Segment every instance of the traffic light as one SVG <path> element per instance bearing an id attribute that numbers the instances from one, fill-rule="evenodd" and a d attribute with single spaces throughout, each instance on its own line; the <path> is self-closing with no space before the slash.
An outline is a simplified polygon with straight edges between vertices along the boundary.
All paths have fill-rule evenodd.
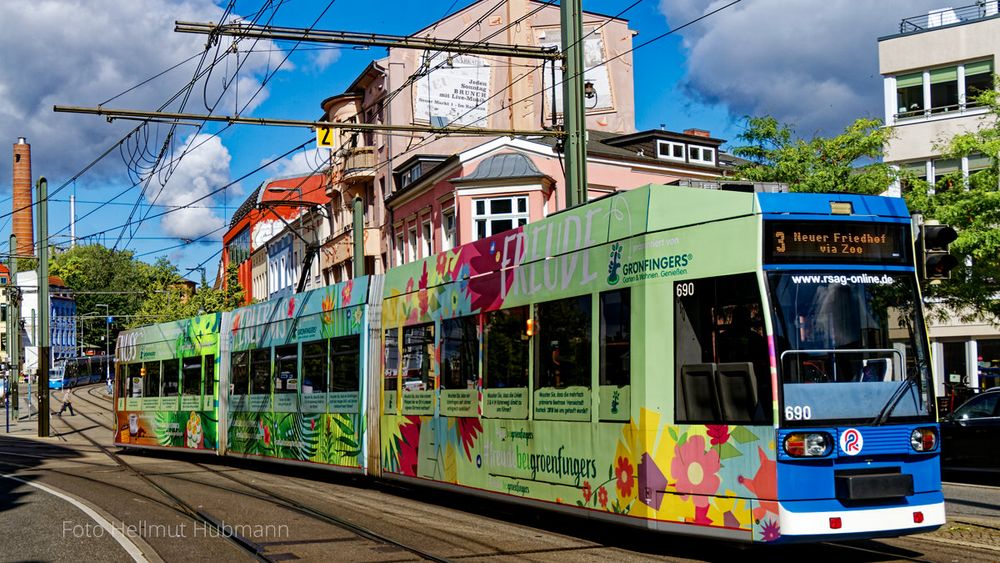
<path id="1" fill-rule="evenodd" d="M 959 260 L 949 253 L 949 244 L 958 238 L 958 234 L 950 225 L 930 224 L 925 224 L 920 227 L 919 243 L 918 247 L 921 253 L 921 272 L 925 280 L 930 281 L 949 279 L 951 270 L 959 264 Z"/>

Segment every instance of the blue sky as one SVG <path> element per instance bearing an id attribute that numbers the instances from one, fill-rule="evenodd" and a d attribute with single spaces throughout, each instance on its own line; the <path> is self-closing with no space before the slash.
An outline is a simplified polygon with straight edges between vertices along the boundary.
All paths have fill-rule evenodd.
<path id="1" fill-rule="evenodd" d="M 50 111 L 53 104 L 154 110 L 193 76 L 205 36 L 173 33 L 174 20 L 211 21 L 219 19 L 223 8 L 211 0 L 37 0 L 31 4 L 0 2 L 0 47 L 6 55 L 0 64 L 0 140 L 8 147 L 24 135 L 33 146 L 34 176 L 47 175 L 51 191 L 69 182 L 50 204 L 51 229 L 68 231 L 68 194 L 76 192 L 78 217 L 77 236 L 113 246 L 121 229 L 98 234 L 126 222 L 142 189 L 135 186 L 110 205 L 96 205 L 129 188 L 135 177 L 117 151 L 73 182 L 69 180 L 136 124 Z M 773 114 L 805 136 L 836 133 L 858 116 L 881 117 L 881 82 L 877 72 L 877 37 L 894 33 L 901 17 L 916 15 L 939 5 L 938 1 L 902 0 L 862 3 L 846 0 L 745 0 L 703 21 L 634 52 L 636 124 L 638 128 L 707 129 L 716 137 L 732 140 L 740 132 L 744 115 Z M 210 138 L 222 127 L 209 124 L 193 139 L 194 127 L 179 127 L 167 154 L 178 154 L 187 141 L 203 145 L 183 158 L 175 169 L 152 182 L 133 219 L 165 210 L 148 204 L 181 205 L 233 181 L 310 137 L 307 130 L 235 125 Z M 145 220 L 117 244 L 150 260 L 166 255 L 183 272 L 205 261 L 211 279 L 224 226 L 243 200 L 263 179 L 301 170 L 311 154 L 299 153 L 245 179 L 205 202 L 209 206 Z M 384 57 L 385 49 L 323 48 L 303 44 L 265 86 L 243 115 L 311 120 L 320 117 L 322 99 L 342 92 L 370 60 Z M 318 23 L 317 28 L 408 34 L 472 3 L 468 0 L 386 1 L 336 0 Z M 229 114 L 244 104 L 292 45 L 259 43 L 252 57 L 240 52 L 241 72 L 233 55 L 215 68 L 204 87 L 200 82 L 185 111 L 205 114 L 204 93 L 215 100 L 224 82 L 236 79 L 219 103 L 216 113 Z M 728 3 L 722 0 L 643 0 L 623 15 L 637 32 L 636 45 Z M 299 27 L 310 26 L 328 4 L 325 0 L 292 0 L 281 3 L 272 24 Z M 0 211 L 10 211 L 10 148 L 0 150 Z M 633 0 L 584 0 L 584 9 L 613 16 L 629 6 Z M 240 0 L 233 13 L 250 18 L 264 2 Z M 126 153 L 142 148 L 155 156 L 162 147 L 161 139 L 148 143 L 129 142 Z M 191 56 L 193 60 L 117 98 L 113 97 Z M 0 242 L 9 236 L 9 217 L 0 218 Z M 206 233 L 201 243 L 184 244 L 180 237 L 191 239 Z M 151 137 L 166 131 L 162 126 L 149 128 Z"/>

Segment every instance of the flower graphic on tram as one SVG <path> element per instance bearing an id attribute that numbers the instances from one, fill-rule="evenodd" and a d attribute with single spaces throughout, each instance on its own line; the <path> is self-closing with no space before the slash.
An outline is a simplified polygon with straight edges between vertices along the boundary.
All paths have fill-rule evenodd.
<path id="1" fill-rule="evenodd" d="M 710 424 L 706 425 L 707 433 L 710 439 L 710 445 L 715 446 L 724 444 L 730 439 L 730 434 L 728 425 L 714 425 Z"/>
<path id="2" fill-rule="evenodd" d="M 584 499 L 584 504 L 589 503 L 593 495 L 593 491 L 590 482 L 585 480 L 582 488 L 581 489 Z"/>
<path id="3" fill-rule="evenodd" d="M 602 486 L 598 489 L 597 498 L 602 508 L 607 508 L 608 500 L 608 496 L 606 488 Z"/>
<path id="4" fill-rule="evenodd" d="M 685 501 L 690 494 L 693 498 L 693 502 L 696 508 L 707 508 L 710 501 L 709 496 L 716 493 L 720 484 L 718 473 L 721 466 L 718 452 L 707 448 L 704 436 L 694 435 L 682 444 L 677 446 L 675 456 L 671 462 L 671 472 L 676 481 L 676 488 L 679 493 L 685 493 L 682 497 Z"/>
<path id="5" fill-rule="evenodd" d="M 617 478 L 616 487 L 620 497 L 627 498 L 631 496 L 634 483 L 633 467 L 631 462 L 626 457 L 618 457 L 615 472 Z"/>

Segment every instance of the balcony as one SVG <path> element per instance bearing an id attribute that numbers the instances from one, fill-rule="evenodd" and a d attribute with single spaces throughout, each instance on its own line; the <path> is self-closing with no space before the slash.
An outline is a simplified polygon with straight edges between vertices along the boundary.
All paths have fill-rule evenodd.
<path id="1" fill-rule="evenodd" d="M 321 267 L 325 269 L 343 262 L 353 257 L 353 231 L 349 226 L 345 226 L 327 240 L 321 251 Z M 364 256 L 378 256 L 381 251 L 381 233 L 379 229 L 366 227 L 363 231 Z"/>
<path id="2" fill-rule="evenodd" d="M 900 34 L 917 33 L 940 27 L 967 23 L 986 18 L 997 17 L 1000 13 L 998 9 L 1000 0 L 982 0 L 972 5 L 955 8 L 946 8 L 931 10 L 925 14 L 904 18 L 900 24 Z"/>
<path id="3" fill-rule="evenodd" d="M 369 180 L 373 180 L 375 176 L 376 158 L 375 147 L 368 146 L 345 149 L 344 153 L 341 180 L 345 182 L 349 182 Z"/>

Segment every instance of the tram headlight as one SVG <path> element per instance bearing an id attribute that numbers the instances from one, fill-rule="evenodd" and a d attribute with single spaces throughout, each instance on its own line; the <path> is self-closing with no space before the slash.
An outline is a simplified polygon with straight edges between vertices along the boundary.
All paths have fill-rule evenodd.
<path id="1" fill-rule="evenodd" d="M 831 452 L 833 441 L 831 436 L 824 432 L 797 432 L 786 435 L 783 445 L 786 453 L 790 456 L 795 457 L 822 457 L 827 455 Z"/>
<path id="2" fill-rule="evenodd" d="M 913 449 L 918 452 L 930 452 L 937 448 L 937 434 L 934 428 L 916 428 L 911 432 L 910 439 L 910 444 Z"/>

